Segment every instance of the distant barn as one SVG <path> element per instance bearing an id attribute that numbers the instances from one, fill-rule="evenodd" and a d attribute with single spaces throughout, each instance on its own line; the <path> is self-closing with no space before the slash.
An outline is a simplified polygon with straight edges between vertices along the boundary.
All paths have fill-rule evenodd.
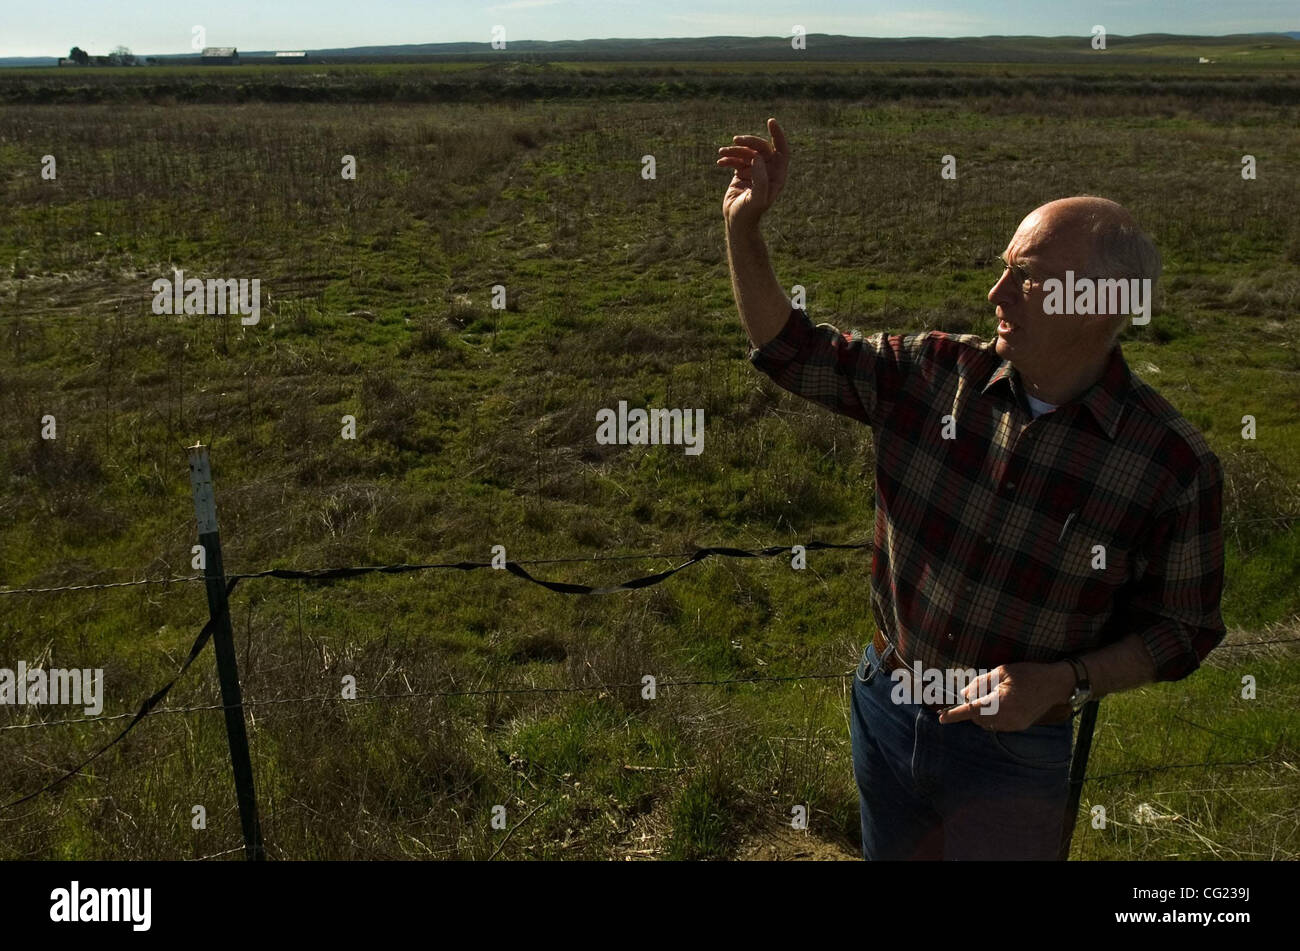
<path id="1" fill-rule="evenodd" d="M 277 51 L 274 58 L 278 61 L 301 61 L 306 59 L 306 51 Z"/>
<path id="2" fill-rule="evenodd" d="M 239 65 L 239 56 L 236 48 L 214 47 L 203 48 L 200 61 L 205 65 Z"/>

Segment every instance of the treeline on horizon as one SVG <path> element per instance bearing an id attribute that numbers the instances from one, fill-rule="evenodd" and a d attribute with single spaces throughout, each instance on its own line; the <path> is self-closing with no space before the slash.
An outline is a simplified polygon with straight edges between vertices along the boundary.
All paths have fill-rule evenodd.
<path id="1" fill-rule="evenodd" d="M 624 71 L 530 68 L 507 64 L 493 68 L 417 70 L 413 67 L 391 67 L 369 72 L 336 68 L 327 72 L 233 67 L 167 73 L 139 70 L 94 74 L 60 72 L 0 74 L 0 104 L 320 102 L 497 102 L 579 98 L 685 99 L 723 97 L 742 101 L 781 98 L 842 99 L 935 99 L 1019 96 L 1031 88 L 1035 97 L 1158 96 L 1206 100 L 1245 100 L 1278 105 L 1300 105 L 1300 78 L 1258 76 L 1186 78 L 1107 74 L 989 75 L 985 72 L 916 74 L 802 72 L 742 74 L 732 71 L 682 70 Z"/>
<path id="2" fill-rule="evenodd" d="M 1102 57 L 1121 58 L 1131 63 L 1164 63 L 1176 58 L 1195 64 L 1197 54 L 1212 55 L 1258 54 L 1300 49 L 1300 31 L 1212 36 L 1168 34 L 1106 35 L 1104 50 L 1095 49 L 1093 34 L 1057 36 L 874 37 L 811 33 L 803 37 L 804 45 L 794 52 L 800 61 L 845 62 L 974 63 L 1091 63 Z M 316 63 L 446 63 L 485 62 L 506 57 L 512 60 L 586 62 L 666 62 L 789 61 L 794 36 L 722 36 L 698 37 L 618 38 L 549 41 L 509 39 L 507 50 L 495 49 L 490 42 L 454 42 L 306 49 L 307 58 Z M 134 57 L 160 66 L 197 62 L 197 54 L 188 52 Z M 254 49 L 236 41 L 243 62 L 272 61 L 276 51 Z M 19 66 L 53 65 L 57 57 L 0 57 L 0 63 Z"/>

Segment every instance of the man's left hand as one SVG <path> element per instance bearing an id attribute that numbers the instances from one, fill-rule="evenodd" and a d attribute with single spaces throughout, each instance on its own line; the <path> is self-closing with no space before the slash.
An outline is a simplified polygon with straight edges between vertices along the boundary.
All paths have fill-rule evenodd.
<path id="1" fill-rule="evenodd" d="M 1051 708 L 1067 700 L 1074 676 L 1068 664 L 1023 662 L 1001 666 L 975 679 L 962 690 L 962 696 L 967 702 L 949 709 L 940 715 L 939 722 L 945 724 L 971 720 L 983 728 L 1003 732 L 1021 731 L 1032 725 Z"/>

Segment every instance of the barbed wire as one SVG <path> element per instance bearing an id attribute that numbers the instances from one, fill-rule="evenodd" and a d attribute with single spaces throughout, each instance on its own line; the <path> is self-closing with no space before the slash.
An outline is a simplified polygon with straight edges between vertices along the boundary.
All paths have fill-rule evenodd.
<path id="1" fill-rule="evenodd" d="M 564 694 L 621 690 L 642 690 L 646 685 L 642 682 L 541 687 L 533 685 L 518 685 L 490 688 L 423 690 L 361 695 L 353 698 L 333 694 L 296 697 L 277 697 L 244 699 L 241 706 L 252 707 L 302 703 L 334 702 L 350 704 L 441 697 L 498 696 L 532 694 Z M 853 675 L 853 669 L 840 672 L 814 673 L 787 675 L 739 677 L 715 679 L 656 680 L 654 688 L 706 686 L 721 686 L 746 683 L 768 683 L 844 679 Z M 133 717 L 132 712 L 99 716 L 50 720 L 0 726 L 0 731 L 29 729 L 113 721 Z M 237 708 L 241 705 L 207 704 L 182 707 L 161 707 L 149 711 L 145 716 L 213 711 Z M 1222 737 L 1245 740 L 1250 738 L 1225 733 L 1175 714 L 1175 719 L 1193 728 Z"/>
<path id="2" fill-rule="evenodd" d="M 168 578 L 149 578 L 137 580 L 106 583 L 98 583 L 40 588 L 0 589 L 0 595 L 13 594 L 36 594 L 68 591 L 95 590 L 149 584 L 165 584 L 206 580 L 204 575 Z"/>
<path id="3" fill-rule="evenodd" d="M 305 576 L 327 576 L 332 573 L 351 572 L 386 572 L 424 570 L 440 568 L 462 568 L 466 566 L 491 567 L 491 562 L 463 562 L 395 563 L 379 565 L 324 567 L 309 569 L 264 569 L 252 572 L 226 574 L 227 578 L 247 579 L 274 576 L 276 572 L 289 571 Z M 0 588 L 0 595 L 45 593 L 80 590 L 92 590 L 146 584 L 205 581 L 206 575 L 192 575 L 170 578 L 141 579 L 132 581 L 23 589 Z M 529 565 L 641 560 L 665 560 L 694 557 L 700 550 L 676 553 L 650 553 L 516 560 L 514 564 Z M 846 549 L 870 547 L 868 543 L 829 546 Z M 742 549 L 754 555 L 770 550 L 772 546 L 762 549 Z M 778 546 L 787 550 L 794 546 Z"/>
<path id="4" fill-rule="evenodd" d="M 398 563 L 379 565 L 324 567 L 309 569 L 264 569 L 257 571 L 227 575 L 226 577 L 246 579 L 271 576 L 278 571 L 292 571 L 296 574 L 311 575 L 325 575 L 338 572 L 383 572 L 457 568 L 470 564 L 487 566 L 491 563 L 446 562 L 442 563 Z M 166 578 L 149 578 L 125 581 L 28 588 L 0 588 L 0 595 L 39 594 L 70 591 L 99 590 L 149 584 L 166 584 L 205 581 L 205 575 L 189 575 Z M 697 552 L 664 552 L 660 553 L 635 553 L 620 555 L 575 556 L 541 559 L 514 560 L 517 565 L 538 565 L 669 559 L 692 557 Z M 1225 521 L 1220 524 L 1226 529 L 1237 525 L 1276 521 L 1300 521 L 1300 514 L 1269 516 Z M 868 548 L 871 543 L 854 543 L 847 545 L 832 546 L 838 548 Z M 746 549 L 753 555 L 767 549 Z"/>
<path id="5" fill-rule="evenodd" d="M 1267 645 L 1300 642 L 1300 638 L 1281 638 L 1276 639 L 1257 641 L 1251 641 L 1228 644 L 1221 644 L 1214 649 L 1215 651 Z"/>
<path id="6" fill-rule="evenodd" d="M 828 543 L 813 539 L 801 545 L 776 545 L 754 550 L 715 546 L 680 555 L 651 553 L 534 559 L 528 561 L 450 562 L 343 567 L 312 570 L 276 569 L 226 575 L 223 580 L 202 575 L 165 580 L 160 583 L 222 580 L 228 596 L 242 579 L 267 577 L 323 581 L 374 573 L 401 573 L 434 569 L 504 569 L 515 576 L 563 594 L 604 594 L 647 587 L 661 582 L 680 571 L 711 556 L 740 557 L 771 557 L 803 551 L 871 549 L 871 543 Z M 156 707 L 201 651 L 217 620 L 215 614 L 200 632 L 185 663 L 171 681 L 145 701 L 136 713 L 1 725 L 2 731 L 110 721 L 131 718 L 131 722 L 117 737 L 72 770 L 33 793 L 5 806 L 12 809 L 80 773 L 83 768 L 112 747 L 147 717 L 157 714 L 178 714 L 277 705 L 327 702 L 366 703 L 420 698 L 552 694 L 644 689 L 644 683 L 578 685 L 562 687 L 514 686 L 470 689 L 415 691 L 347 697 L 339 695 L 250 699 L 235 705 L 213 704 L 184 707 Z M 535 578 L 521 566 L 525 565 L 682 558 L 688 554 L 690 559 L 670 569 L 603 588 Z M 670 680 L 655 683 L 656 688 L 841 679 L 853 676 L 853 670 L 833 673 L 741 677 L 721 679 Z M 3 589 L 0 594 L 37 593 L 118 587 L 151 583 L 151 578 L 130 581 L 40 589 Z M 1300 640 L 1296 638 L 1252 642 L 1228 646 L 1240 647 Z M 1223 734 L 1179 717 L 1192 728 Z M 1182 766 L 1139 768 L 1128 772 L 1155 771 Z M 1208 762 L 1202 766 L 1226 765 Z M 223 602 L 222 617 L 228 612 Z"/>
<path id="7" fill-rule="evenodd" d="M 512 686 L 507 687 L 417 691 L 363 695 L 348 699 L 339 695 L 324 695 L 243 699 L 242 707 L 260 707 L 328 702 L 350 704 L 399 701 L 422 698 L 585 693 L 643 689 L 646 685 L 638 681 L 609 684 L 577 685 L 564 687 Z M 790 675 L 656 681 L 655 688 L 718 686 L 747 683 L 784 683 L 815 680 L 843 680 L 854 676 L 854 669 L 838 672 Z M 1147 765 L 1095 775 L 1085 775 L 1084 783 L 1093 783 L 1128 776 L 1182 769 L 1247 766 L 1270 762 L 1272 757 L 1264 756 L 1245 760 L 1210 760 L 1188 763 Z M 135 714 L 125 713 L 111 715 L 0 726 L 0 730 L 15 730 L 111 721 L 129 718 Z M 149 711 L 144 717 L 218 711 L 235 708 L 242 705 L 205 704 L 191 706 L 158 708 Z M 1174 714 L 1175 719 L 1191 728 L 1219 736 L 1232 736 Z M 228 854 L 223 852 L 205 858 Z"/>
<path id="8" fill-rule="evenodd" d="M 243 844 L 234 848 L 211 854 L 197 857 L 181 859 L 183 861 L 202 861 L 236 853 L 243 853 L 246 848 Z"/>
<path id="9" fill-rule="evenodd" d="M 1139 767 L 1091 776 L 1085 776 L 1085 782 L 1093 782 L 1131 775 L 1182 769 L 1212 767 L 1245 766 L 1254 765 L 1269 761 L 1271 757 L 1257 757 L 1249 760 L 1233 761 L 1208 761 L 1192 763 L 1172 764 L 1167 764 Z"/>
<path id="10" fill-rule="evenodd" d="M 457 697 L 546 693 L 555 694 L 608 691 L 623 689 L 643 689 L 646 685 L 640 682 L 556 687 L 520 686 L 481 689 L 412 691 L 396 693 L 360 695 L 354 698 L 346 698 L 339 695 L 323 695 L 299 697 L 244 699 L 241 705 L 214 704 L 185 707 L 164 707 L 151 710 L 144 716 L 187 713 L 294 703 L 328 702 L 355 703 L 400 700 L 425 697 Z M 656 681 L 655 688 L 698 686 L 715 686 L 744 683 L 786 682 L 808 680 L 844 679 L 853 676 L 854 670 L 842 672 L 780 676 Z M 111 721 L 135 717 L 134 712 L 110 715 L 3 725 L 0 730 L 15 730 Z"/>

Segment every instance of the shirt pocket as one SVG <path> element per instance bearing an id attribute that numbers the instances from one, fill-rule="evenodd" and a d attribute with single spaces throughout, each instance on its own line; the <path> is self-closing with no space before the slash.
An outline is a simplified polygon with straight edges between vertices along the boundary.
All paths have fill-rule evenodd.
<path id="1" fill-rule="evenodd" d="M 1112 528 L 1105 527 L 1078 510 L 1048 526 L 1052 533 L 1054 575 L 1046 606 L 1056 618 L 1058 631 L 1064 642 L 1060 645 L 1063 650 L 1070 651 L 1093 646 L 1114 609 L 1119 592 L 1129 579 L 1132 545 Z"/>

